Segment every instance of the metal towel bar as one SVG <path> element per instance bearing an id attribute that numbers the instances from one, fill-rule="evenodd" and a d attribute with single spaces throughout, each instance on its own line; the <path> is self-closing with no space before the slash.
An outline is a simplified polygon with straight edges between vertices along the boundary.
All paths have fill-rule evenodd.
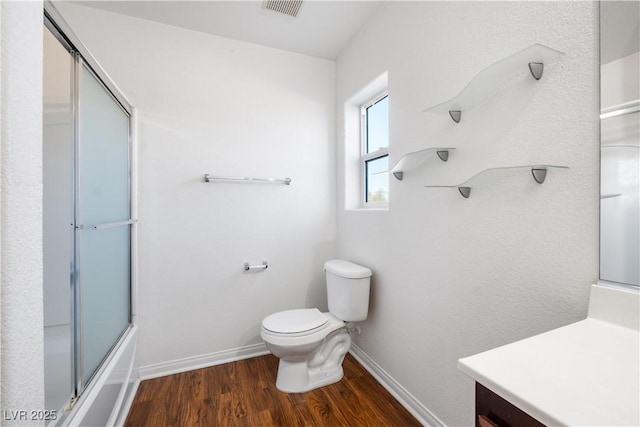
<path id="1" fill-rule="evenodd" d="M 240 182 L 253 183 L 274 183 L 281 184 L 290 185 L 292 179 L 288 177 L 282 179 L 272 178 L 263 178 L 243 177 L 221 176 L 216 176 L 209 174 L 204 174 L 204 181 L 208 183 L 215 181 Z"/>
<path id="2" fill-rule="evenodd" d="M 90 224 L 80 224 L 75 226 L 76 229 L 85 230 L 91 229 L 94 230 L 98 230 L 102 229 L 122 226 L 136 224 L 139 220 L 133 219 L 126 220 L 108 223 L 94 224 L 88 225 Z"/>
<path id="3" fill-rule="evenodd" d="M 260 265 L 251 265 L 247 262 L 244 263 L 244 271 L 246 272 L 253 271 L 257 271 L 264 270 L 268 268 L 268 264 L 266 260 Z"/>

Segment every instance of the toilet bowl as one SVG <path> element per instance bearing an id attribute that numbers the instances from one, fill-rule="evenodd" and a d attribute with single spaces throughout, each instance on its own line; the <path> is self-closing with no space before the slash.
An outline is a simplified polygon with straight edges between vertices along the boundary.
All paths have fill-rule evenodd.
<path id="1" fill-rule="evenodd" d="M 361 321 L 367 317 L 369 294 L 369 280 L 372 270 L 343 260 L 333 260 L 325 262 L 325 271 L 327 276 L 329 312 L 323 313 L 315 308 L 298 309 L 282 311 L 268 316 L 262 321 L 261 336 L 267 349 L 280 359 L 275 387 L 284 392 L 300 393 L 340 381 L 343 376 L 342 362 L 351 345 L 351 338 L 347 330 L 346 322 Z"/>
<path id="2" fill-rule="evenodd" d="M 282 311 L 269 316 L 265 318 L 262 325 L 261 336 L 268 350 L 280 359 L 276 383 L 276 387 L 281 391 L 297 393 L 303 392 L 334 383 L 341 380 L 343 376 L 342 362 L 351 345 L 351 339 L 347 331 L 345 322 L 337 318 L 330 313 L 321 313 L 317 308 Z"/>

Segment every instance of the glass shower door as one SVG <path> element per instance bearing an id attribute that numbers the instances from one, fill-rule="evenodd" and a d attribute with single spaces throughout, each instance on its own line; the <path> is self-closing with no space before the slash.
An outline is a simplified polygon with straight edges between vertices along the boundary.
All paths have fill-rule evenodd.
<path id="1" fill-rule="evenodd" d="M 79 390 L 82 390 L 130 324 L 131 290 L 131 233 L 130 174 L 129 115 L 82 60 L 77 58 L 77 90 L 79 94 L 76 158 L 77 166 L 76 191 L 78 202 L 76 206 L 76 263 L 78 267 L 78 288 L 77 333 Z"/>
<path id="2" fill-rule="evenodd" d="M 72 290 L 71 279 L 74 233 L 72 225 L 74 221 L 74 153 L 73 74 L 74 58 L 46 26 L 43 32 L 43 237 L 43 293 L 44 299 L 45 405 L 46 409 L 59 411 L 68 406 L 74 394 L 73 353 Z"/>
<path id="3" fill-rule="evenodd" d="M 43 259 L 45 408 L 57 412 L 58 420 L 62 424 L 92 380 L 97 380 L 101 369 L 131 326 L 131 243 L 132 235 L 131 202 L 131 117 L 132 107 L 76 38 L 51 4 L 45 4 L 43 48 Z M 100 396 L 116 393 L 106 400 L 116 401 L 120 383 L 101 386 Z"/>

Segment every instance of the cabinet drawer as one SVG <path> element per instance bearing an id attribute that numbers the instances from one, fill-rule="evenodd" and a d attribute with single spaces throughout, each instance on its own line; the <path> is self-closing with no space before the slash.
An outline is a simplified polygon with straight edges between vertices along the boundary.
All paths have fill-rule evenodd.
<path id="1" fill-rule="evenodd" d="M 546 426 L 523 411 L 480 384 L 476 382 L 476 427 L 544 427 Z"/>

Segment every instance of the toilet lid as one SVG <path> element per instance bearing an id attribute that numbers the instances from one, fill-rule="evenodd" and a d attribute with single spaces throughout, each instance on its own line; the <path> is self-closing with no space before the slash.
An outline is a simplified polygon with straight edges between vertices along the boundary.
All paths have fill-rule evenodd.
<path id="1" fill-rule="evenodd" d="M 264 328 L 272 332 L 286 334 L 310 331 L 318 328 L 324 325 L 328 322 L 328 318 L 316 308 L 310 309 L 298 309 L 279 312 L 268 316 L 263 320 L 262 325 Z"/>

